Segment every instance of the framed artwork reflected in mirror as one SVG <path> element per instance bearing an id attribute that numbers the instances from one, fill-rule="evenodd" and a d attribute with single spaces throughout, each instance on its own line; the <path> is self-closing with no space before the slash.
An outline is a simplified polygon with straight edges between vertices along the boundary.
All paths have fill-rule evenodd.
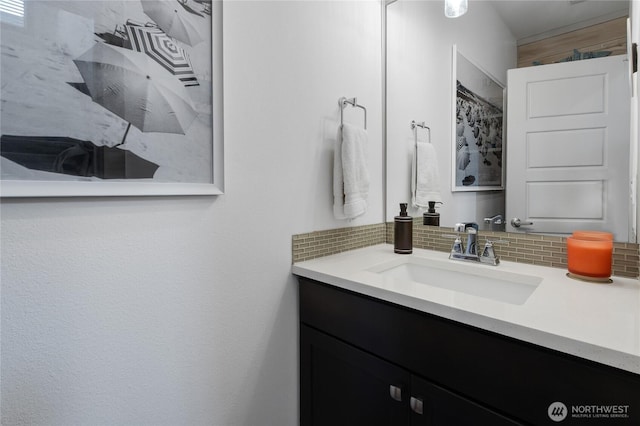
<path id="1" fill-rule="evenodd" d="M 453 49 L 452 80 L 453 96 L 452 121 L 453 125 L 452 158 L 452 191 L 476 191 L 504 189 L 504 149 L 506 133 L 504 127 L 505 87 L 480 67 L 462 55 L 454 44 Z"/>

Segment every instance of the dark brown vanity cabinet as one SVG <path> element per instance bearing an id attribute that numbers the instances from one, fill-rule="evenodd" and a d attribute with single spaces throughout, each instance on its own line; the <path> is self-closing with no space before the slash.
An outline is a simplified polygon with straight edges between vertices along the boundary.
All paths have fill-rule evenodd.
<path id="1" fill-rule="evenodd" d="M 517 424 L 484 407 L 446 390 L 415 375 L 404 369 L 307 326 L 301 324 L 301 384 L 301 425 L 364 425 L 368 426 L 431 425 L 513 425 Z"/>
<path id="2" fill-rule="evenodd" d="M 457 425 L 571 424 L 640 425 L 640 376 L 400 306 L 300 277 L 300 344 L 301 424 L 318 426 L 355 425 Z M 606 417 L 585 416 L 584 409 L 618 411 Z M 566 416 L 561 422 L 552 420 L 553 414 Z M 562 402 L 560 409 L 552 404 Z"/>

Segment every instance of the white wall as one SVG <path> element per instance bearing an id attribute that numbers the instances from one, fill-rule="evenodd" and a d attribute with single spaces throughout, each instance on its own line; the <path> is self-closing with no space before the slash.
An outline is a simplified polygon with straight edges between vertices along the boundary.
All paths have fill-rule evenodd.
<path id="1" fill-rule="evenodd" d="M 338 2 L 307 2 L 236 1 L 224 3 L 225 117 L 226 195 L 214 198 L 187 197 L 2 200 L 1 279 L 1 378 L 2 424 L 59 425 L 293 425 L 298 423 L 298 366 L 297 283 L 290 273 L 292 234 L 336 227 L 378 223 L 383 220 L 381 110 L 381 7 L 378 1 Z M 368 109 L 370 143 L 369 162 L 372 178 L 369 212 L 349 223 L 332 219 L 331 168 L 332 150 L 339 113 L 337 101 L 340 96 L 356 96 Z M 346 116 L 359 121 L 359 112 L 347 111 Z"/>
<path id="2" fill-rule="evenodd" d="M 631 152 L 636 154 L 631 159 L 631 171 L 635 185 L 632 185 L 632 195 L 636 199 L 632 200 L 631 213 L 631 218 L 635 217 L 635 236 L 636 240 L 631 241 L 638 241 L 638 234 L 640 231 L 640 216 L 638 207 L 640 203 L 640 193 L 638 190 L 638 182 L 640 178 L 640 171 L 637 166 L 640 162 L 639 136 L 640 116 L 640 108 L 638 84 L 638 74 L 636 71 L 632 76 L 633 84 L 633 89 L 631 103 Z M 631 42 L 640 45 L 640 1 L 636 0 L 630 1 L 631 38 Z M 636 190 L 634 195 L 633 190 Z"/>
<path id="3" fill-rule="evenodd" d="M 489 3 L 479 1 L 470 3 L 468 13 L 459 18 L 451 19 L 444 17 L 442 1 L 399 1 L 388 6 L 387 24 L 387 64 L 387 220 L 398 214 L 398 203 L 410 201 L 410 168 L 414 137 L 409 125 L 412 120 L 423 121 L 431 128 L 431 135 L 438 157 L 443 206 L 439 208 L 442 226 L 451 226 L 456 222 L 480 220 L 484 217 L 499 213 L 504 214 L 504 196 L 502 192 L 451 192 L 452 100 L 452 47 L 455 43 L 461 53 L 506 86 L 506 70 L 515 67 L 517 58 L 516 41 Z M 411 208 L 410 214 L 414 216 L 422 213 Z M 419 137 L 424 138 L 426 133 L 419 131 Z"/>

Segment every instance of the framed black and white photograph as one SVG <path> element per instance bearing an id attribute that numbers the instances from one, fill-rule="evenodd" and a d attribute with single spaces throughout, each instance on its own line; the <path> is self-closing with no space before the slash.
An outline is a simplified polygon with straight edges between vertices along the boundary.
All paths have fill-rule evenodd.
<path id="1" fill-rule="evenodd" d="M 0 4 L 0 99 L 2 107 L 0 119 L 0 194 L 4 197 L 154 195 L 196 195 L 219 194 L 223 193 L 222 28 L 222 2 L 207 0 L 94 0 L 90 1 L 4 0 Z"/>
<path id="2" fill-rule="evenodd" d="M 479 191 L 504 189 L 504 135 L 504 107 L 505 91 L 503 85 L 481 68 L 462 55 L 454 44 L 453 51 L 453 102 L 452 121 L 453 125 L 452 158 L 452 191 Z"/>

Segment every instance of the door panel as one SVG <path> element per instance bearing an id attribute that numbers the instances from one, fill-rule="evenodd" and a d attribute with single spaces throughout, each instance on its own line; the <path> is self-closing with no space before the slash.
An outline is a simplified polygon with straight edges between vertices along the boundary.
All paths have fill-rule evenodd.
<path id="1" fill-rule="evenodd" d="M 408 372 L 367 353 L 301 324 L 301 424 L 319 426 L 341 426 L 366 425 L 395 426 L 408 424 L 408 405 L 410 376 Z"/>
<path id="2" fill-rule="evenodd" d="M 508 223 L 506 231 L 521 232 L 569 234 L 576 229 L 589 229 L 613 232 L 616 240 L 627 241 L 629 237 L 629 118 L 630 98 L 627 85 L 625 55 L 517 69 L 508 71 L 507 182 L 507 222 L 515 216 L 534 225 L 515 228 Z"/>
<path id="3" fill-rule="evenodd" d="M 529 198 L 537 200 L 535 204 L 529 205 L 529 216 L 568 220 L 577 219 L 589 219 L 598 220 L 603 218 L 604 214 L 603 197 L 599 196 L 605 191 L 603 181 L 563 181 L 561 182 L 531 182 L 527 184 L 526 191 Z M 564 200 L 557 203 L 556 200 Z"/>
<path id="4" fill-rule="evenodd" d="M 592 128 L 590 129 L 578 129 L 543 132 L 532 132 L 527 135 L 527 168 L 575 167 L 604 166 L 604 151 L 606 143 L 606 130 L 602 128 Z M 555 154 L 550 156 L 550 151 Z"/>
<path id="5" fill-rule="evenodd" d="M 550 78 L 540 81 L 532 81 L 527 85 L 528 111 L 528 119 L 549 117 L 568 116 L 605 112 L 605 106 L 606 76 L 602 74 L 570 77 L 571 73 L 565 76 L 560 73 L 554 78 Z"/>

